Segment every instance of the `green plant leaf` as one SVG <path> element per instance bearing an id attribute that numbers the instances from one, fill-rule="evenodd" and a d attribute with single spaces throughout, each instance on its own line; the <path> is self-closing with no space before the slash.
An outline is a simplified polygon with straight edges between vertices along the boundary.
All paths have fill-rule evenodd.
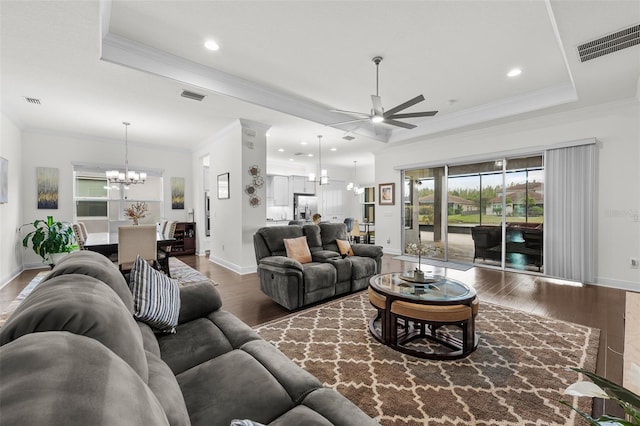
<path id="1" fill-rule="evenodd" d="M 622 401 L 626 402 L 634 407 L 640 407 L 640 396 L 625 388 L 609 380 L 587 370 L 576 368 L 571 369 L 575 371 L 583 374 L 588 377 L 595 383 L 601 387 L 609 390 L 618 398 Z"/>

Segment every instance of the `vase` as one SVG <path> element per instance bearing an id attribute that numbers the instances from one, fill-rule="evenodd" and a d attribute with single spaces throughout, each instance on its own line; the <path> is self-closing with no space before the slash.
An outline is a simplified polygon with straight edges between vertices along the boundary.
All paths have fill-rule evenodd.
<path id="1" fill-rule="evenodd" d="M 137 218 L 132 218 L 133 224 L 134 225 L 139 225 L 139 219 Z"/>

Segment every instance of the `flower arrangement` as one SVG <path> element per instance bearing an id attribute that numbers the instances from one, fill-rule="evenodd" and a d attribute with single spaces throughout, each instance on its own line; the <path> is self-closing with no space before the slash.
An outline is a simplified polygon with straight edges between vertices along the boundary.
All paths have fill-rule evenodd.
<path id="1" fill-rule="evenodd" d="M 572 368 L 572 370 L 583 374 L 593 381 L 591 382 L 583 381 L 575 383 L 568 387 L 564 393 L 573 396 L 582 396 L 609 399 L 615 401 L 624 411 L 627 417 L 627 420 L 607 415 L 603 415 L 596 419 L 576 408 L 571 406 L 567 401 L 560 401 L 560 403 L 567 406 L 575 411 L 592 425 L 626 425 L 630 426 L 635 425 L 640 425 L 640 396 L 623 387 L 612 382 L 607 379 L 583 369 Z M 632 364 L 631 374 L 633 380 L 640 377 L 640 370 L 636 365 Z M 609 394 L 604 390 L 609 389 Z"/>
<path id="2" fill-rule="evenodd" d="M 145 218 L 148 211 L 148 207 L 146 203 L 138 201 L 130 206 L 124 210 L 125 214 L 128 218 L 132 220 L 134 225 L 138 225 L 140 219 Z"/>
<path id="3" fill-rule="evenodd" d="M 421 241 L 421 237 L 418 233 L 418 243 L 410 243 L 405 247 L 405 251 L 407 254 L 416 255 L 418 256 L 418 265 L 414 271 L 414 275 L 418 278 L 423 278 L 424 276 L 420 268 L 421 266 L 421 257 L 424 256 L 433 257 L 437 256 L 441 254 L 441 248 L 433 244 L 423 244 Z"/>

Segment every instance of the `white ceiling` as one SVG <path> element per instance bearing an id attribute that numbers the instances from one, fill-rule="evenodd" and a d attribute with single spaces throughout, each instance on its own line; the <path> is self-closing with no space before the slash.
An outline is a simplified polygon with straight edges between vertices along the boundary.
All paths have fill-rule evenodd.
<path id="1" fill-rule="evenodd" d="M 415 140 L 472 125 L 552 109 L 573 108 L 635 96 L 640 74 L 640 45 L 583 63 L 578 60 L 576 45 L 640 22 L 640 1 L 266 1 L 1 1 L 1 108 L 24 128 L 73 133 L 99 139 L 123 140 L 123 121 L 130 121 L 129 142 L 192 149 L 239 117 L 271 125 L 267 146 L 269 162 L 313 163 L 316 159 L 294 153 L 317 153 L 317 134 L 323 134 L 323 162 L 345 166 L 373 164 L 373 153 L 389 144 Z M 421 93 L 427 100 L 405 111 L 439 110 L 437 117 L 405 120 L 419 126 L 411 131 L 383 125 L 377 136 L 368 122 L 334 128 L 326 125 L 351 118 L 329 111 L 335 109 L 369 112 L 375 87 L 375 67 L 370 59 L 377 55 L 385 57 L 380 66 L 380 95 L 386 110 Z M 206 95 L 204 102 L 196 102 L 179 96 L 184 88 Z M 210 37 L 221 45 L 218 52 L 205 51 L 202 44 Z M 508 78 L 505 74 L 514 66 L 524 70 L 518 78 Z M 41 99 L 41 105 L 26 104 L 24 96 Z M 341 139 L 347 131 L 357 138 L 351 142 Z"/>

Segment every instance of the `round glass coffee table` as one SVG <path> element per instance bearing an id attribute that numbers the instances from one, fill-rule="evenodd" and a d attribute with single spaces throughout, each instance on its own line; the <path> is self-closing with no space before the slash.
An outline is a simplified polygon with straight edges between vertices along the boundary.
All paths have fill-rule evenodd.
<path id="1" fill-rule="evenodd" d="M 421 358 L 436 359 L 456 359 L 466 357 L 476 349 L 478 344 L 478 337 L 475 331 L 475 320 L 478 310 L 479 302 L 474 289 L 459 281 L 444 276 L 430 275 L 415 278 L 412 272 L 396 272 L 374 276 L 370 279 L 369 298 L 378 313 L 369 321 L 369 329 L 374 338 L 384 344 L 404 353 Z"/>

